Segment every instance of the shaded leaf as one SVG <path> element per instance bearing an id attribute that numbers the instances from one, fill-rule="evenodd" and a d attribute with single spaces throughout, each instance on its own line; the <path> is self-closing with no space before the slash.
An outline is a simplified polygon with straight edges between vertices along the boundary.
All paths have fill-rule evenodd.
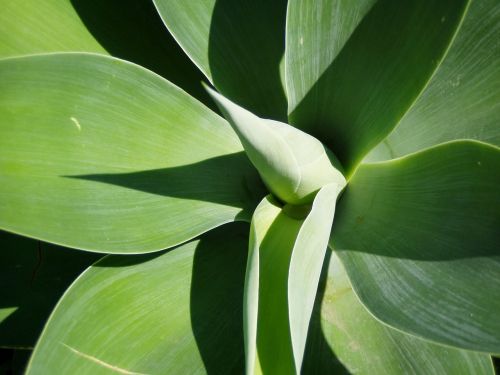
<path id="1" fill-rule="evenodd" d="M 33 347 L 52 309 L 63 292 L 78 275 L 100 257 L 96 254 L 76 251 L 59 247 L 0 231 L 0 295 L 0 347 L 23 348 Z"/>
<path id="2" fill-rule="evenodd" d="M 51 52 L 80 51 L 108 54 L 136 63 L 156 72 L 182 88 L 206 104 L 215 107 L 200 84 L 204 77 L 192 63 L 165 28 L 151 0 L 46 0 L 42 2 L 35 0 L 22 0 L 18 1 L 0 0 L 0 58 L 19 55 Z"/>
<path id="3" fill-rule="evenodd" d="M 498 36 L 500 32 L 500 3 L 495 0 L 472 0 L 464 21 L 449 51 L 429 85 L 395 130 L 367 156 L 367 160 L 372 161 L 391 159 L 450 140 L 471 138 L 500 146 L 500 89 L 500 64 L 498 63 L 500 54 L 500 45 Z"/>
<path id="4" fill-rule="evenodd" d="M 432 341 L 473 350 L 500 353 L 500 316 L 495 312 L 500 311 L 500 253 L 499 249 L 500 205 L 499 185 L 500 153 L 498 148 L 474 141 L 457 141 L 389 162 L 362 165 L 351 180 L 338 204 L 331 242 L 344 264 L 355 291 L 369 310 L 381 320 L 397 328 Z"/>
<path id="5" fill-rule="evenodd" d="M 136 256 L 108 256 L 85 272 L 68 290 L 54 311 L 35 349 L 27 374 L 65 373 L 106 373 L 113 367 L 129 373 L 168 374 L 186 373 L 195 374 L 211 373 L 216 374 L 242 373 L 244 364 L 242 316 L 243 289 L 248 225 L 232 224 L 213 231 L 199 239 L 165 253 Z"/>
<path id="6" fill-rule="evenodd" d="M 315 136 L 331 149 L 343 164 L 349 176 L 353 169 L 372 148 L 389 134 L 418 96 L 439 64 L 461 20 L 468 0 L 428 1 L 415 0 L 403 2 L 392 0 L 380 0 L 359 20 L 369 4 L 357 7 L 361 14 L 356 14 L 341 28 L 330 17 L 321 13 L 332 11 L 337 2 L 330 0 L 330 7 L 316 8 L 326 2 L 292 2 L 289 14 L 287 52 L 287 86 L 290 91 L 299 86 L 298 100 L 307 90 L 307 95 L 298 103 L 291 102 L 292 106 L 289 110 L 289 122 Z M 310 63 L 299 68 L 300 55 L 312 56 L 317 49 L 324 50 L 327 60 L 335 58 L 327 68 L 325 58 L 309 58 Z M 332 39 L 331 34 L 352 32 L 339 53 L 339 41 L 347 39 L 343 35 Z M 319 73 L 316 64 L 323 66 L 323 71 L 312 86 L 307 88 L 301 86 L 312 84 L 314 75 Z M 311 78 L 304 78 L 306 70 Z M 350 30 L 359 22 L 355 30 Z M 289 97 L 296 97 L 290 92 Z"/>
<path id="7" fill-rule="evenodd" d="M 280 67 L 285 43 L 284 36 L 287 0 L 264 1 L 258 0 L 235 1 L 231 0 L 200 0 L 194 1 L 154 0 L 160 14 L 171 33 L 193 61 L 222 94 L 260 116 L 283 121 L 286 120 L 286 98 L 281 78 Z"/>
<path id="8" fill-rule="evenodd" d="M 481 354 L 437 345 L 403 333 L 381 323 L 372 316 L 368 312 L 359 301 L 353 291 L 344 269 L 334 254 L 324 268 L 328 273 L 326 288 L 322 292 L 322 327 L 328 341 L 337 356 L 351 373 L 396 375 L 403 374 L 461 374 L 465 375 L 480 374 L 494 374 L 490 356 L 486 354 Z"/>

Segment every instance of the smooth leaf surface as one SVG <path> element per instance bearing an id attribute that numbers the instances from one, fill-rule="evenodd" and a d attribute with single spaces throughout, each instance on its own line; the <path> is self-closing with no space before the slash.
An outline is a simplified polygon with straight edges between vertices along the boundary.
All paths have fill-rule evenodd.
<path id="1" fill-rule="evenodd" d="M 415 0 L 403 2 L 392 0 L 380 0 L 367 11 L 369 3 L 361 3 L 353 9 L 360 13 L 347 16 L 347 23 L 341 26 L 331 18 L 330 14 L 338 4 L 342 12 L 346 12 L 338 1 L 330 0 L 330 6 L 318 8 L 326 2 L 292 2 L 290 6 L 287 38 L 286 71 L 288 95 L 296 101 L 306 94 L 298 103 L 292 100 L 289 112 L 289 122 L 315 136 L 334 152 L 350 176 L 354 168 L 371 149 L 389 134 L 418 96 L 439 64 L 461 20 L 467 5 L 467 0 L 427 1 Z M 318 58 L 309 58 L 318 50 L 326 51 Z M 302 56 L 308 56 L 310 63 L 300 64 Z M 341 48 L 342 42 L 346 40 L 344 33 L 351 34 Z M 293 94 L 296 86 L 299 94 Z"/>
<path id="2" fill-rule="evenodd" d="M 257 373 L 288 374 L 300 371 L 310 322 L 334 213 L 336 200 L 340 189 L 336 184 L 324 186 L 317 194 L 309 212 L 298 212 L 298 208 L 287 205 L 282 207 L 269 196 L 260 203 L 255 212 L 252 220 L 245 290 L 245 338 L 247 374 Z"/>
<path id="3" fill-rule="evenodd" d="M 243 345 L 242 310 L 244 274 L 247 251 L 248 225 L 233 224 L 217 229 L 201 238 L 165 253 L 136 256 L 108 256 L 85 272 L 71 287 L 55 309 L 36 347 L 27 374 L 63 373 L 68 374 L 106 374 L 111 372 L 153 374 L 219 374 L 242 373 L 244 364 Z"/>
<path id="4" fill-rule="evenodd" d="M 399 329 L 436 342 L 473 350 L 496 353 L 500 352 L 500 276 L 499 228 L 500 224 L 500 175 L 500 152 L 498 148 L 474 141 L 456 141 L 393 161 L 362 165 L 351 180 L 338 204 L 331 242 L 344 264 L 355 291 L 369 310 L 381 320 Z"/>
<path id="5" fill-rule="evenodd" d="M 338 193 L 345 185 L 346 181 L 339 169 L 341 168 L 338 162 L 317 139 L 293 127 L 277 121 L 261 119 L 213 90 L 208 89 L 210 95 L 215 101 L 239 138 L 249 158 L 260 174 L 264 182 L 275 195 L 284 202 L 297 205 L 310 203 L 319 189 L 328 184 L 336 184 Z"/>
<path id="6" fill-rule="evenodd" d="M 53 54 L 0 61 L 0 80 L 3 84 L 0 100 L 0 228 L 72 247 L 104 252 L 131 253 L 154 251 L 178 244 L 225 222 L 247 218 L 260 197 L 260 183 L 257 174 L 246 158 L 236 136 L 226 122 L 178 88 L 147 70 L 120 60 L 92 54 Z"/>
<path id="7" fill-rule="evenodd" d="M 37 0 L 22 0 L 16 1 L 0 0 L 0 58 L 38 53 L 80 51 L 107 54 L 133 62 L 156 72 L 182 88 L 206 104 L 215 107 L 200 84 L 204 77 L 186 55 L 166 29 L 151 0 L 48 0 L 41 2 Z"/>
<path id="8" fill-rule="evenodd" d="M 325 288 L 322 290 L 321 317 L 322 328 L 328 342 L 339 359 L 344 365 L 348 373 L 396 375 L 403 374 L 461 374 L 465 375 L 480 374 L 494 374 L 490 356 L 486 354 L 481 354 L 437 345 L 403 333 L 381 323 L 370 314 L 359 301 L 352 289 L 344 269 L 337 257 L 333 254 L 325 266 L 327 273 Z"/>
<path id="9" fill-rule="evenodd" d="M 472 0 L 464 21 L 446 57 L 424 92 L 394 131 L 366 157 L 368 161 L 373 161 L 391 159 L 444 142 L 457 139 L 474 139 L 500 146 L 500 89 L 500 66 L 499 62 L 500 48 L 498 41 L 500 33 L 500 3 L 495 0 Z"/>
<path id="10" fill-rule="evenodd" d="M 171 33 L 193 61 L 222 94 L 260 116 L 283 121 L 286 120 L 286 98 L 280 72 L 280 63 L 283 57 L 285 42 L 284 36 L 287 0 L 246 0 L 242 1 L 224 0 L 200 0 L 194 1 L 154 0 L 160 14 Z"/>
<path id="11" fill-rule="evenodd" d="M 244 373 L 243 328 L 243 292 L 248 243 L 248 225 L 235 223 L 220 227 L 196 240 L 165 253 L 131 256 L 108 256 L 83 274 L 70 288 L 56 308 L 35 351 L 28 374 L 65 373 L 116 373 L 118 369 L 132 373 L 163 374 L 167 373 L 222 374 Z M 318 357 L 327 358 L 332 364 L 336 361 L 327 344 L 319 326 L 314 326 L 313 339 L 308 342 L 317 349 L 307 353 L 307 359 L 317 364 Z M 319 310 L 313 320 L 319 320 Z"/>
<path id="12" fill-rule="evenodd" d="M 100 257 L 96 254 L 67 249 L 0 231 L 0 347 L 28 348 L 33 347 L 52 309 L 65 290 L 79 274 Z"/>
<path id="13" fill-rule="evenodd" d="M 16 1 L 6 0 L 0 0 L 0 39 L 0 58 L 19 55 L 23 55 L 48 52 L 79 51 L 106 53 L 105 48 L 95 39 L 82 20 L 73 6 L 71 0 L 46 0 L 42 1 L 30 0 L 20 0 Z"/>
<path id="14" fill-rule="evenodd" d="M 315 1 L 289 0 L 287 18 L 285 59 L 286 65 L 286 77 L 288 101 L 288 112 L 292 113 L 321 77 L 338 55 L 355 30 L 377 0 L 319 0 Z M 320 92 L 316 91 L 316 95 L 320 96 Z"/>

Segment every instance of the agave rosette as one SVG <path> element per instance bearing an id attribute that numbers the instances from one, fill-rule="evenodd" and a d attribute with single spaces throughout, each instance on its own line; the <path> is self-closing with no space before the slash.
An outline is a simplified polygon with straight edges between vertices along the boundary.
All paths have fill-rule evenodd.
<path id="1" fill-rule="evenodd" d="M 96 253 L 108 254 L 84 271 L 66 291 L 54 309 L 34 349 L 27 373 L 266 373 L 415 373 L 492 374 L 491 353 L 500 353 L 500 251 L 498 233 L 500 225 L 500 89 L 499 54 L 500 6 L 495 0 L 425 1 L 360 0 L 218 1 L 91 2 L 59 0 L 1 2 L 0 73 L 0 229 L 50 243 L 42 273 L 32 275 L 32 282 L 16 282 L 5 307 L 0 308 L 0 347 L 32 346 L 54 300 L 83 267 L 96 259 Z M 30 259 L 24 258 L 38 242 L 4 233 L 3 285 L 30 274 Z M 21 264 L 24 273 L 13 272 L 12 261 Z M 204 79 L 217 90 L 201 87 Z M 48 295 L 44 305 L 34 297 Z M 20 313 L 32 309 L 35 318 Z"/>

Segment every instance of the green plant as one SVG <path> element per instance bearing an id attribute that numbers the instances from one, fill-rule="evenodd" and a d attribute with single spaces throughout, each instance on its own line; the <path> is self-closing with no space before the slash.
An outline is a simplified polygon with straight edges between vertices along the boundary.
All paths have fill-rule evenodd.
<path id="1" fill-rule="evenodd" d="M 242 373 L 369 373 L 480 374 L 493 372 L 490 353 L 500 353 L 499 153 L 500 5 L 494 0 L 406 1 L 385 0 L 193 1 L 154 0 L 158 11 L 173 37 L 218 91 L 201 88 L 199 74 L 170 40 L 159 38 L 146 2 L 125 2 L 130 19 L 145 12 L 143 36 L 119 13 L 123 2 L 94 2 L 58 0 L 13 2 L 2 0 L 0 51 L 0 228 L 58 245 L 107 255 L 82 273 L 60 299 L 38 340 L 27 373 Z M 51 250 L 45 288 L 11 284 L 4 293 L 29 293 L 26 306 L 43 293 L 55 293 L 51 283 L 74 254 L 79 254 L 65 281 L 94 258 L 60 247 Z M 1 308 L 0 346 L 12 346 L 30 318 L 10 319 L 18 312 L 6 301 Z M 7 246 L 3 256 L 19 265 L 20 251 L 34 242 L 3 233 Z M 17 275 L 12 263 L 2 262 L 4 285 Z M 115 28 L 131 34 L 130 39 L 114 39 Z M 160 73 L 202 101 L 205 105 L 152 71 Z M 97 9 L 110 17 L 98 23 Z M 26 336 L 37 334 L 36 326 Z"/>

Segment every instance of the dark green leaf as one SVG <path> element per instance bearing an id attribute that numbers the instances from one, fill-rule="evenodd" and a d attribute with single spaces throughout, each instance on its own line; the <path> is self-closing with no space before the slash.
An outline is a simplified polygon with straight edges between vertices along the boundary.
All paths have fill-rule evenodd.
<path id="1" fill-rule="evenodd" d="M 499 233 L 500 223 L 500 152 L 498 148 L 474 141 L 457 141 L 389 162 L 362 165 L 351 180 L 339 201 L 331 241 L 344 264 L 355 291 L 366 306 L 375 316 L 394 327 L 432 341 L 473 350 L 500 353 L 500 347 L 500 263 Z"/>
<path id="2" fill-rule="evenodd" d="M 320 8 L 324 2 L 292 2 L 290 6 L 287 39 L 287 84 L 289 95 L 297 101 L 304 95 L 300 102 L 292 102 L 289 111 L 289 122 L 317 137 L 338 157 L 349 175 L 370 149 L 387 136 L 416 99 L 441 61 L 465 11 L 467 0 L 426 1 L 416 0 L 402 2 L 397 0 L 380 0 L 367 12 L 368 3 L 356 7 L 360 13 L 347 17 L 345 25 L 339 27 L 326 12 L 334 11 L 338 1 L 330 0 L 331 6 Z M 317 50 L 322 50 L 326 57 L 315 58 Z M 301 56 L 307 56 L 309 63 L 301 64 Z M 340 45 L 349 36 L 339 53 Z M 338 33 L 348 34 L 331 38 Z M 296 86 L 299 94 L 293 94 Z"/>

